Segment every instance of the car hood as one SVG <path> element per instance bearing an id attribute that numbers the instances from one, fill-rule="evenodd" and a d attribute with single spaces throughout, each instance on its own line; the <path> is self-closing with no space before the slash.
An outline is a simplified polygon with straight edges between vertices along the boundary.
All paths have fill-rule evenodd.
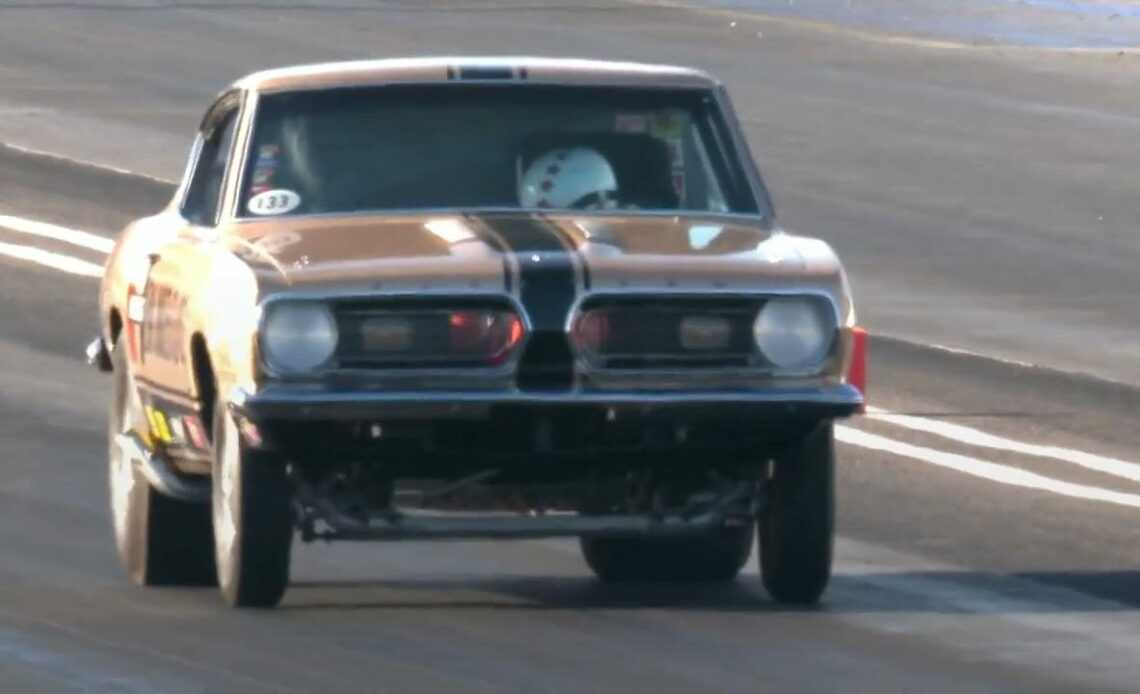
<path id="1" fill-rule="evenodd" d="M 520 267 L 540 258 L 571 263 L 581 288 L 596 291 L 644 289 L 654 291 L 746 290 L 759 291 L 812 288 L 838 293 L 846 292 L 841 265 L 829 246 L 820 241 L 775 231 L 759 218 L 720 215 L 598 214 L 495 213 L 323 218 L 314 217 L 238 223 L 227 234 L 232 250 L 249 264 L 267 289 L 360 291 L 510 291 L 519 284 Z"/>

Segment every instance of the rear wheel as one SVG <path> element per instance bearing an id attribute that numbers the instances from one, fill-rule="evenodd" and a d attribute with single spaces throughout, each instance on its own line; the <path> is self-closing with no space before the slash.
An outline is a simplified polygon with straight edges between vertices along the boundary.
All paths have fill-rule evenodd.
<path id="1" fill-rule="evenodd" d="M 121 560 L 135 582 L 140 585 L 209 585 L 214 582 L 213 541 L 209 506 L 170 498 L 155 490 L 140 473 L 136 462 L 116 442 L 116 436 L 144 430 L 141 400 L 133 380 L 123 344 L 118 343 L 112 351 L 113 383 L 108 432 L 109 487 L 113 528 L 117 550 Z"/>
<path id="2" fill-rule="evenodd" d="M 217 579 L 225 600 L 233 607 L 274 607 L 281 601 L 288 584 L 294 525 L 291 504 L 291 491 L 284 464 L 270 454 L 252 450 L 242 438 L 235 420 L 224 403 L 219 401 L 214 408 L 214 447 L 212 503 Z"/>
<path id="3" fill-rule="evenodd" d="M 714 536 L 701 538 L 582 538 L 581 544 L 583 555 L 587 564 L 599 579 L 608 582 L 728 582 L 736 578 L 751 554 L 754 533 L 753 526 L 726 529 Z"/>
<path id="4" fill-rule="evenodd" d="M 775 461 L 774 474 L 767 484 L 764 503 L 758 523 L 761 573 L 764 586 L 772 598 L 780 603 L 810 605 L 819 601 L 830 579 L 832 563 L 835 506 L 834 479 L 835 456 L 832 424 L 822 426 Z"/>

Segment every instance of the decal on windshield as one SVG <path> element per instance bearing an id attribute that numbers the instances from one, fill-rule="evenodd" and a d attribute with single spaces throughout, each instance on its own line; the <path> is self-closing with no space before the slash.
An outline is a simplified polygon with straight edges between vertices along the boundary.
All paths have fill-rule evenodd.
<path id="1" fill-rule="evenodd" d="M 287 214 L 301 205 L 301 198 L 299 194 L 293 191 L 285 189 L 275 189 L 262 192 L 252 197 L 247 204 L 248 211 L 252 214 L 260 216 L 270 216 Z"/>
<path id="2" fill-rule="evenodd" d="M 278 167 L 279 146 L 275 144 L 266 144 L 259 147 L 252 178 L 250 190 L 251 195 L 257 195 L 274 189 L 274 180 Z"/>
<path id="3" fill-rule="evenodd" d="M 662 139 L 671 139 L 683 137 L 687 118 L 685 111 L 665 109 L 654 113 L 650 128 L 651 134 Z"/>
<path id="4" fill-rule="evenodd" d="M 621 133 L 647 133 L 649 128 L 648 116 L 640 114 L 619 114 L 616 116 L 615 131 Z"/>

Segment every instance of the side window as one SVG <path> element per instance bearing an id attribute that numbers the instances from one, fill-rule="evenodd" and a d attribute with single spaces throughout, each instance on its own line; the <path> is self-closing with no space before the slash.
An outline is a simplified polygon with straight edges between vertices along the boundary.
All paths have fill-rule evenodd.
<path id="1" fill-rule="evenodd" d="M 223 182 L 237 122 L 237 109 L 235 108 L 221 118 L 203 142 L 187 193 L 183 208 L 183 215 L 193 223 L 209 226 L 216 224 L 218 220 Z"/>

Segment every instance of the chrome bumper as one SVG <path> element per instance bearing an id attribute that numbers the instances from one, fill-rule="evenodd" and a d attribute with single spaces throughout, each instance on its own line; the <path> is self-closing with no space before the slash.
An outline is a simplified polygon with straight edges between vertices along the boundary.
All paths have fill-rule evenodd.
<path id="1" fill-rule="evenodd" d="M 486 419 L 497 409 L 524 408 L 532 412 L 563 412 L 577 410 L 603 410 L 612 418 L 687 417 L 739 419 L 793 417 L 828 419 L 850 416 L 861 408 L 864 396 L 848 383 L 828 388 L 751 391 L 611 392 L 607 391 L 521 392 L 420 391 L 410 392 L 335 392 L 274 385 L 256 393 L 237 392 L 230 402 L 235 413 L 256 422 L 273 420 L 368 419 L 403 421 L 447 419 L 468 420 Z"/>

